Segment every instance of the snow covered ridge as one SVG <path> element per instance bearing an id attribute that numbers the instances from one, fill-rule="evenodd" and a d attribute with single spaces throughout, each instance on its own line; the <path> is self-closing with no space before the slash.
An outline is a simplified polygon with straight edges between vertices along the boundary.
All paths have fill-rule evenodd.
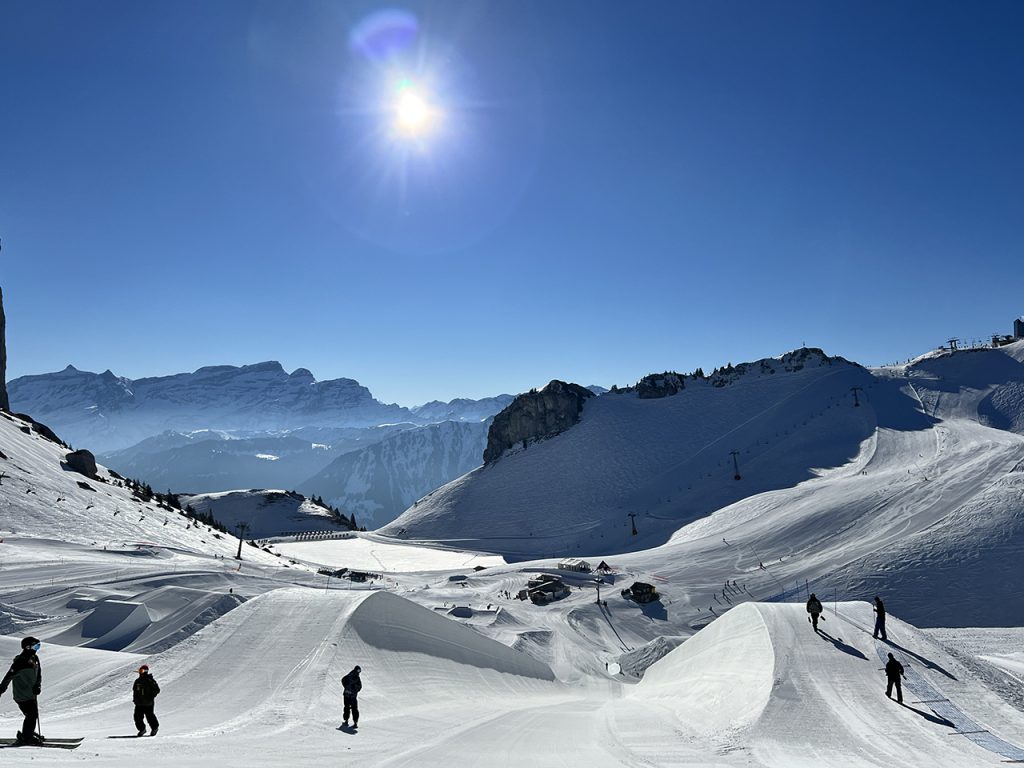
<path id="1" fill-rule="evenodd" d="M 308 369 L 300 368 L 288 374 L 278 362 L 271 361 L 245 366 L 210 366 L 188 373 L 131 380 L 108 371 L 98 374 L 79 370 L 70 365 L 60 372 L 20 377 L 7 384 L 12 406 L 49 424 L 73 444 L 81 444 L 99 452 L 122 449 L 169 430 L 185 433 L 205 429 L 222 430 L 279 431 L 313 426 L 366 427 L 398 422 L 429 423 L 445 419 L 480 421 L 498 412 L 511 398 L 506 395 L 479 401 L 454 400 L 450 403 L 429 403 L 417 409 L 382 403 L 354 379 L 316 380 Z"/>
<path id="2" fill-rule="evenodd" d="M 313 531 L 349 531 L 353 529 L 351 521 L 325 506 L 294 491 L 254 489 L 215 493 L 180 496 L 181 502 L 191 507 L 198 513 L 209 513 L 217 521 L 232 531 L 240 524 L 246 525 L 246 539 L 262 539 Z"/>

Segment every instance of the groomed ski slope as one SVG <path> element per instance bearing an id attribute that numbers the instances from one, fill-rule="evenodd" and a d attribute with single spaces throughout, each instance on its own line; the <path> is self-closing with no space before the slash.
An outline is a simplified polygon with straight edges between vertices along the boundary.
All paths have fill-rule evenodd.
<path id="1" fill-rule="evenodd" d="M 630 688 L 608 680 L 573 686 L 557 683 L 544 665 L 389 593 L 352 593 L 289 589 L 257 597 L 165 653 L 147 656 L 51 646 L 41 650 L 46 683 L 42 706 L 45 733 L 87 737 L 77 752 L 54 754 L 26 748 L 3 752 L 6 764 L 62 765 L 81 762 L 101 766 L 283 766 L 345 764 L 449 768 L 453 765 L 530 766 L 930 766 L 955 768 L 1001 764 L 1003 758 L 961 737 L 907 689 L 905 708 L 885 699 L 877 644 L 865 629 L 872 617 L 867 603 L 829 605 L 820 636 L 812 631 L 801 605 L 748 603 L 730 612 L 649 669 L 643 682 Z M 954 660 L 911 626 L 890 618 L 891 646 L 905 665 L 992 732 L 1020 744 L 1024 738 L 1024 716 L 995 697 Z M 156 739 L 108 739 L 132 733 L 130 690 L 136 667 L 145 660 L 164 689 L 156 708 L 163 725 Z M 358 734 L 339 730 L 340 677 L 356 663 L 363 667 L 362 720 Z M 9 702 L 4 701 L 0 732 L 18 727 Z M 0 655 L 16 653 L 15 639 L 0 638 Z"/>

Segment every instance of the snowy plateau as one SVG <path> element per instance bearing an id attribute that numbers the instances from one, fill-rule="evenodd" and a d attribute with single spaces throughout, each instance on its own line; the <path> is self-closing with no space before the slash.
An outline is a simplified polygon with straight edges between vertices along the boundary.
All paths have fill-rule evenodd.
<path id="1" fill-rule="evenodd" d="M 185 766 L 721 766 L 730 767 L 997 766 L 1024 760 L 1024 525 L 1024 341 L 1000 348 L 928 353 L 904 366 L 872 369 L 805 350 L 698 379 L 662 399 L 615 391 L 585 401 L 579 422 L 555 437 L 528 442 L 426 494 L 392 523 L 370 534 L 271 537 L 238 550 L 238 540 L 139 495 L 102 465 L 94 478 L 71 471 L 65 448 L 16 415 L 0 419 L 0 655 L 13 658 L 26 634 L 42 638 L 41 728 L 47 737 L 85 737 L 76 750 L 5 746 L 1 759 L 8 765 Z M 143 662 L 160 683 L 158 737 L 134 738 L 131 686 Z M 363 669 L 359 729 L 341 728 L 341 677 L 358 664 Z M 557 575 L 570 590 L 550 604 L 514 599 L 538 575 Z M 889 652 L 905 667 L 904 703 L 886 699 L 883 666 Z M 888 607 L 887 640 L 873 638 L 871 599 L 879 594 Z M 0 733 L 13 736 L 22 719 L 8 694 L 0 702 Z M 558 567 L 569 556 L 610 566 L 604 577 Z M 642 604 L 621 594 L 636 581 L 654 585 L 660 598 Z M 812 629 L 803 605 L 811 591 L 826 605 L 818 633 Z"/>

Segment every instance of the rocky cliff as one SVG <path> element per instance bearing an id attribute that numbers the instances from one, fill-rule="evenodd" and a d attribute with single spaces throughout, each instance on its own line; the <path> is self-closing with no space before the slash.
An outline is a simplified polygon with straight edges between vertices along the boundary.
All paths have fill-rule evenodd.
<path id="1" fill-rule="evenodd" d="M 3 302 L 2 289 L 0 289 L 0 409 L 7 411 L 11 410 L 10 408 L 6 384 L 6 363 L 5 316 L 3 308 Z"/>
<path id="2" fill-rule="evenodd" d="M 579 420 L 585 400 L 594 396 L 592 392 L 580 385 L 554 380 L 541 390 L 517 396 L 513 402 L 496 416 L 489 430 L 486 449 L 483 457 L 485 463 L 497 460 L 509 447 L 556 435 L 571 427 Z"/>

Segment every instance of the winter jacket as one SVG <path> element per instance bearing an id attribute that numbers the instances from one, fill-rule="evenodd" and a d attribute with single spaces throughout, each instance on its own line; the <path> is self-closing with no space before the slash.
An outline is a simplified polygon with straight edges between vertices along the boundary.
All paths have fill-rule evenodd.
<path id="1" fill-rule="evenodd" d="M 888 679 L 897 680 L 904 675 L 904 669 L 901 663 L 893 658 L 888 661 L 885 667 L 886 675 Z"/>
<path id="2" fill-rule="evenodd" d="M 344 693 L 352 695 L 358 694 L 361 689 L 361 680 L 358 672 L 352 671 L 342 678 L 342 682 Z"/>
<path id="3" fill-rule="evenodd" d="M 156 681 L 149 673 L 141 674 L 133 685 L 133 703 L 138 706 L 153 707 L 156 696 L 160 693 L 160 688 Z"/>
<path id="4" fill-rule="evenodd" d="M 885 609 L 882 600 L 876 600 L 874 610 L 877 614 L 877 618 L 884 620 L 885 616 Z"/>
<path id="5" fill-rule="evenodd" d="M 821 602 L 816 598 L 812 598 L 807 601 L 806 608 L 807 612 L 814 614 L 820 614 L 824 611 Z"/>
<path id="6" fill-rule="evenodd" d="M 35 700 L 41 692 L 41 665 L 35 652 L 30 649 L 26 649 L 13 660 L 12 665 L 0 684 L 0 696 L 6 691 L 9 685 L 13 684 L 13 697 L 15 701 L 21 703 Z"/>

